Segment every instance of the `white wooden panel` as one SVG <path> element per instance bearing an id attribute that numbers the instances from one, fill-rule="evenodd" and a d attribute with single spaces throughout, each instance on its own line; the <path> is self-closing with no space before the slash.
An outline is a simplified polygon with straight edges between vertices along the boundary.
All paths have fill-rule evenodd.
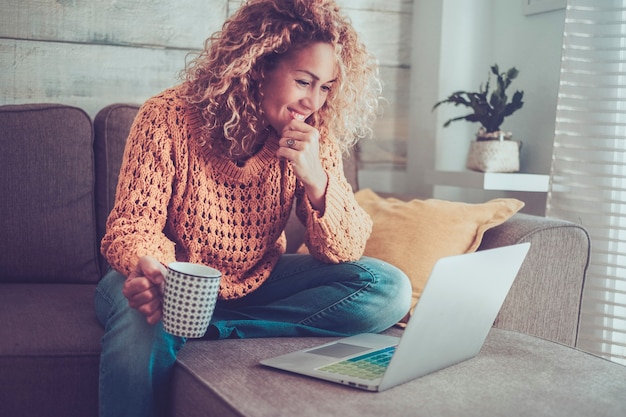
<path id="1" fill-rule="evenodd" d="M 364 167 L 392 167 L 396 169 L 402 168 L 406 165 L 407 145 L 409 133 L 410 68 L 396 68 L 382 67 L 381 76 L 385 83 L 383 94 L 387 102 L 383 108 L 383 114 L 376 122 L 374 126 L 374 134 L 372 139 L 364 139 L 360 144 L 360 158 Z"/>
<path id="2" fill-rule="evenodd" d="M 337 4 L 344 10 L 351 9 L 378 11 L 396 12 L 411 13 L 413 5 L 413 0 L 336 0 Z"/>
<path id="3" fill-rule="evenodd" d="M 350 10 L 346 13 L 351 17 L 353 24 L 361 39 L 366 46 L 379 60 L 381 65 L 390 66 L 403 66 L 408 67 L 410 64 L 410 45 L 411 23 L 411 15 L 404 13 L 394 13 L 378 12 L 355 10 Z"/>
<path id="4" fill-rule="evenodd" d="M 178 0 L 174 2 L 165 0 L 3 0 L 0 4 L 0 37 L 23 39 L 31 39 L 118 45 L 148 45 L 171 48 L 196 49 L 202 48 L 202 44 L 209 35 L 219 29 L 226 17 L 227 0 Z"/>
<path id="5" fill-rule="evenodd" d="M 336 2 L 342 10 L 349 14 L 349 9 L 394 12 L 411 13 L 412 11 L 413 0 L 336 0 Z M 233 13 L 242 4 L 242 0 L 229 0 L 229 15 Z"/>
<path id="6" fill-rule="evenodd" d="M 391 1 L 373 0 L 343 0 L 337 3 L 343 7 L 346 15 L 350 18 L 355 29 L 363 42 L 378 59 L 381 65 L 388 66 L 399 66 L 408 67 L 410 63 L 410 41 L 412 14 L 410 13 L 412 1 L 408 0 L 395 0 Z M 237 0 L 230 0 L 229 5 L 229 16 L 242 4 Z"/>
<path id="7" fill-rule="evenodd" d="M 92 117 L 101 108 L 113 102 L 142 102 L 149 97 L 178 82 L 177 74 L 184 66 L 186 50 L 200 49 L 205 38 L 220 28 L 225 18 L 240 6 L 240 0 L 184 0 L 174 3 L 163 0 L 57 0 L 4 0 L 0 5 L 0 37 L 17 39 L 0 39 L 0 104 L 36 102 L 59 102 L 83 107 Z M 385 96 L 389 102 L 374 128 L 374 139 L 362 142 L 364 165 L 378 169 L 384 166 L 402 170 L 406 162 L 406 143 L 408 139 L 409 77 L 412 0 L 338 0 L 368 47 L 380 60 L 382 77 L 385 82 Z"/>
<path id="8" fill-rule="evenodd" d="M 228 3 L 228 8 L 227 12 L 228 16 L 230 16 L 240 7 L 243 2 L 243 0 L 229 0 Z"/>
<path id="9" fill-rule="evenodd" d="M 179 83 L 178 73 L 184 66 L 186 51 L 108 46 L 27 41 L 0 40 L 0 104 L 14 104 L 44 102 L 55 102 L 73 105 L 83 108 L 93 117 L 100 108 L 115 102 L 141 103 L 150 97 L 169 87 Z"/>

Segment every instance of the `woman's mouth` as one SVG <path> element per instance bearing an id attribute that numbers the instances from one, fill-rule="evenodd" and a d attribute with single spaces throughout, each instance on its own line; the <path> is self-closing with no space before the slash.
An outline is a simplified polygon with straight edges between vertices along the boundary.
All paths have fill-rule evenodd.
<path id="1" fill-rule="evenodd" d="M 294 120 L 295 119 L 303 122 L 305 121 L 307 116 L 304 115 L 296 112 L 292 110 L 290 110 L 290 113 Z"/>

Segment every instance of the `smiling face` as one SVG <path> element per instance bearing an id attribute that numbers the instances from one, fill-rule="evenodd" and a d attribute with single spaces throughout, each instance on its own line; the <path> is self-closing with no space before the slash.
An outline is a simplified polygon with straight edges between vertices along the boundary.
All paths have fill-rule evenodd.
<path id="1" fill-rule="evenodd" d="M 262 100 L 261 104 L 267 124 L 271 125 L 277 132 L 282 132 L 283 128 L 293 119 L 304 121 L 323 106 L 329 95 L 337 75 L 333 46 L 322 42 L 309 45 L 286 54 L 266 76 L 261 88 Z"/>

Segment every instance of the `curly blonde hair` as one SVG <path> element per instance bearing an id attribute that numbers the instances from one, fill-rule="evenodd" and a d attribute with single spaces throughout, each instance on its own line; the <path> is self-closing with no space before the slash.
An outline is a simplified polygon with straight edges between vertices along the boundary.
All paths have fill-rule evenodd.
<path id="1" fill-rule="evenodd" d="M 329 43 L 334 47 L 338 72 L 337 80 L 323 107 L 306 121 L 317 128 L 323 137 L 333 136 L 342 152 L 347 153 L 358 140 L 372 134 L 371 126 L 377 116 L 382 90 L 377 61 L 360 41 L 349 19 L 342 14 L 334 0 L 248 0 L 223 26 L 221 30 L 207 39 L 202 52 L 187 64 L 183 73 L 186 99 L 201 106 L 204 118 L 207 122 L 206 129 L 213 146 L 218 146 L 232 157 L 239 149 L 250 154 L 258 136 L 267 127 L 260 125 L 262 117 L 260 89 L 266 74 L 275 67 L 283 55 L 292 50 L 318 42 Z"/>

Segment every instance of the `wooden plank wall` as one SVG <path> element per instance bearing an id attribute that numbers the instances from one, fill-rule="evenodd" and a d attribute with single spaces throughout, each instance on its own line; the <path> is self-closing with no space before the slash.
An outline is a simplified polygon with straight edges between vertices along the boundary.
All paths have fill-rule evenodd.
<path id="1" fill-rule="evenodd" d="M 113 102 L 127 102 L 140 103 L 149 97 L 178 82 L 178 73 L 183 68 L 187 53 L 199 50 L 208 35 L 218 30 L 225 19 L 240 6 L 239 0 L 94 0 L 3 0 L 0 6 L 0 105 L 41 102 L 57 102 L 83 107 L 93 118 L 99 109 Z M 408 97 L 410 77 L 410 44 L 412 0 L 338 0 L 371 51 L 379 58 L 388 102 L 383 115 L 375 126 L 375 139 L 362 142 L 361 156 L 364 168 L 404 170 L 406 160 L 406 142 L 408 135 Z"/>

